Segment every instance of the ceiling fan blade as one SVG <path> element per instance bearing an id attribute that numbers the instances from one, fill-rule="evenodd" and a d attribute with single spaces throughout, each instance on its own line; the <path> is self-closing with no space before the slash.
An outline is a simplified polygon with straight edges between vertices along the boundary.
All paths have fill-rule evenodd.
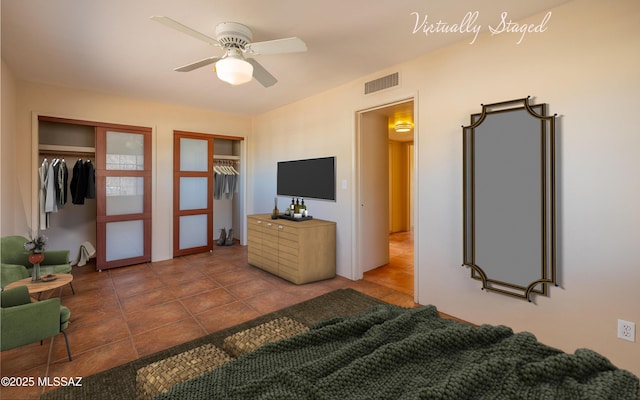
<path id="1" fill-rule="evenodd" d="M 151 19 L 173 29 L 174 29 L 214 46 L 221 46 L 219 42 L 215 39 L 199 32 L 172 19 L 164 16 L 152 16 Z"/>
<path id="2" fill-rule="evenodd" d="M 251 64 L 254 67 L 253 72 L 253 77 L 261 84 L 265 87 L 269 87 L 277 83 L 277 79 L 272 75 L 260 64 L 254 59 L 246 58 L 245 60 Z"/>
<path id="3" fill-rule="evenodd" d="M 210 57 L 179 67 L 174 69 L 174 71 L 181 72 L 188 72 L 202 67 L 208 65 L 215 63 L 220 60 L 220 57 Z"/>
<path id="4" fill-rule="evenodd" d="M 249 52 L 256 55 L 263 54 L 274 54 L 298 52 L 302 52 L 307 51 L 307 47 L 304 41 L 296 37 L 289 38 L 279 39 L 274 40 L 252 43 L 248 44 L 247 47 Z"/>

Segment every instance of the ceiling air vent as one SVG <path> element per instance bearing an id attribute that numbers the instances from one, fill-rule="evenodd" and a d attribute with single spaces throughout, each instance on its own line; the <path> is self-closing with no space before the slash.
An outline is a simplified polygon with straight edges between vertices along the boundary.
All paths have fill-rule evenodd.
<path id="1" fill-rule="evenodd" d="M 365 83 L 364 93 L 367 94 L 390 88 L 396 86 L 398 86 L 399 82 L 399 73 L 398 72 L 370 81 Z"/>

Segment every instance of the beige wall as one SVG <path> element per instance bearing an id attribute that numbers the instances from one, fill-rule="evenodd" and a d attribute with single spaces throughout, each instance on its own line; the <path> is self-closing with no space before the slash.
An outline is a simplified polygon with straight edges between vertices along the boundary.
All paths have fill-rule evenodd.
<path id="1" fill-rule="evenodd" d="M 6 66 L 4 60 L 1 63 L 1 95 L 0 99 L 1 113 L 0 160 L 0 213 L 0 233 L 4 234 L 5 232 L 12 233 L 16 225 L 17 215 L 22 214 L 22 207 L 19 201 L 19 195 L 16 191 L 17 185 L 17 180 L 13 166 L 15 162 L 14 142 L 15 134 L 15 80 L 12 73 Z M 22 219 L 23 223 L 27 221 Z"/>
<path id="2" fill-rule="evenodd" d="M 634 344 L 615 338 L 618 317 L 640 323 L 640 271 L 637 260 L 640 186 L 638 182 L 640 138 L 637 127 L 636 97 L 640 90 L 640 52 L 640 32 L 631 28 L 640 16 L 640 1 L 628 0 L 604 4 L 596 0 L 575 0 L 553 10 L 547 32 L 527 35 L 519 46 L 517 35 L 480 36 L 474 45 L 461 43 L 291 105 L 255 117 L 250 157 L 253 179 L 251 207 L 268 213 L 275 185 L 275 161 L 283 159 L 333 153 L 338 154 L 338 202 L 310 204 L 314 214 L 338 222 L 338 267 L 341 274 L 352 277 L 359 275 L 356 267 L 352 269 L 356 242 L 355 221 L 355 112 L 415 95 L 418 106 L 416 134 L 417 160 L 416 244 L 419 303 L 436 305 L 440 310 L 476 323 L 507 324 L 516 331 L 529 330 L 545 343 L 571 352 L 580 347 L 592 348 L 610 358 L 617 365 L 640 375 L 640 338 Z M 462 198 L 461 125 L 468 124 L 470 113 L 480 112 L 480 105 L 530 96 L 538 102 L 550 103 L 550 113 L 559 113 L 557 168 L 558 188 L 558 248 L 559 288 L 551 288 L 549 297 L 537 297 L 534 303 L 480 290 L 480 283 L 469 278 L 469 270 L 462 267 Z M 364 82 L 399 70 L 402 86 L 368 96 L 361 95 Z M 546 12 L 523 22 L 539 23 Z M 346 191 L 340 184 L 344 178 L 348 183 Z"/>
<path id="3" fill-rule="evenodd" d="M 637 51 L 640 33 L 632 28 L 640 16 L 640 3 L 636 0 L 622 0 L 605 4 L 597 0 L 575 0 L 555 9 L 547 32 L 527 35 L 519 46 L 515 35 L 480 36 L 474 45 L 459 44 L 251 119 L 209 111 L 15 81 L 15 121 L 5 123 L 5 112 L 11 112 L 12 105 L 5 106 L 4 96 L 12 97 L 13 88 L 6 88 L 4 63 L 2 86 L 2 234 L 23 231 L 23 220 L 30 223 L 32 183 L 36 176 L 31 159 L 31 113 L 154 127 L 154 233 L 153 252 L 155 260 L 167 258 L 171 243 L 171 138 L 173 129 L 244 136 L 248 133 L 248 212 L 270 212 L 274 203 L 276 162 L 280 160 L 336 155 L 338 191 L 337 202 L 306 201 L 313 215 L 338 222 L 338 272 L 350 278 L 359 275 L 353 266 L 355 238 L 355 116 L 357 111 L 413 97 L 417 103 L 415 144 L 418 155 L 416 165 L 416 236 L 418 302 L 436 305 L 440 310 L 477 323 L 504 324 L 534 333 L 541 341 L 571 352 L 580 347 L 592 348 L 610 358 L 615 364 L 640 375 L 640 340 L 631 343 L 616 339 L 616 319 L 621 318 L 640 323 L 640 273 L 636 253 L 640 215 L 636 202 L 640 198 L 637 117 L 635 100 L 640 90 L 640 56 Z M 529 96 L 550 104 L 550 112 L 559 113 L 558 182 L 558 256 L 560 288 L 551 288 L 550 297 L 537 297 L 534 304 L 481 290 L 478 282 L 470 279 L 468 270 L 460 267 L 462 260 L 461 125 L 468 123 L 469 114 L 480 111 L 479 105 Z M 401 87 L 367 96 L 362 94 L 364 82 L 397 70 L 401 75 Z M 5 145 L 14 141 L 15 163 L 7 159 Z M 10 209 L 14 214 L 8 228 L 4 218 Z M 526 20 L 538 24 L 544 13 Z"/>
<path id="4" fill-rule="evenodd" d="M 4 171 L 7 164 L 16 177 L 15 204 L 24 205 L 25 209 L 16 215 L 13 226 L 3 224 L 2 234 L 26 234 L 28 227 L 36 224 L 31 222 L 33 210 L 37 207 L 32 193 L 37 189 L 37 164 L 32 161 L 37 154 L 32 151 L 32 120 L 34 114 L 93 121 L 151 127 L 153 131 L 152 156 L 153 191 L 152 206 L 152 260 L 156 261 L 171 258 L 172 240 L 172 218 L 173 131 L 176 130 L 245 137 L 251 129 L 251 121 L 248 117 L 225 114 L 213 111 L 122 97 L 19 81 L 15 83 L 17 95 L 15 106 L 15 162 L 10 164 L 1 163 Z M 3 201 L 5 189 L 3 181 Z M 5 134 L 3 125 L 3 139 Z"/>

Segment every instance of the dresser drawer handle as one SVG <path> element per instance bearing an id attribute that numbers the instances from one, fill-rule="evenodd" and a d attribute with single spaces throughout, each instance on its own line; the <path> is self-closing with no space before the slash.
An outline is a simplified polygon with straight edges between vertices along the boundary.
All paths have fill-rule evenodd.
<path id="1" fill-rule="evenodd" d="M 262 221 L 257 221 L 257 224 L 262 224 Z"/>
<path id="2" fill-rule="evenodd" d="M 279 224 L 278 229 L 282 230 L 283 228 L 284 230 L 284 226 L 280 225 Z"/>
<path id="3" fill-rule="evenodd" d="M 267 226 L 270 227 L 272 226 L 272 223 L 267 223 Z"/>

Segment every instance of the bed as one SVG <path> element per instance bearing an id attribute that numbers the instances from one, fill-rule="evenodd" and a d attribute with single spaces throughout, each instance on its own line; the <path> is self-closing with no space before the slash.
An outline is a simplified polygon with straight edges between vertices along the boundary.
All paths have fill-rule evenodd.
<path id="1" fill-rule="evenodd" d="M 234 359 L 200 376 L 175 385 L 153 399 L 341 399 L 594 399 L 637 400 L 639 396 L 639 379 L 630 372 L 616 368 L 606 358 L 591 350 L 581 349 L 570 355 L 541 343 L 530 333 L 515 333 L 508 327 L 487 325 L 473 326 L 440 317 L 435 306 L 407 309 L 383 303 L 355 316 L 332 318 L 314 325 L 306 332 L 268 344 Z"/>

